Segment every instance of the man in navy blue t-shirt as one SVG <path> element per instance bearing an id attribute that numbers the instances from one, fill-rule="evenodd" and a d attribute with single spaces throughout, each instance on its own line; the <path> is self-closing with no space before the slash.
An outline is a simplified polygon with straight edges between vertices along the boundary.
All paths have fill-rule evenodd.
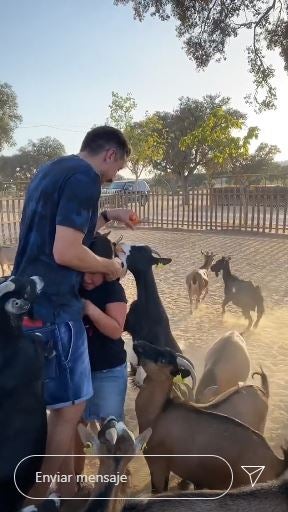
<path id="1" fill-rule="evenodd" d="M 86 334 L 82 320 L 83 310 L 82 301 L 78 293 L 82 272 L 103 272 L 108 280 L 117 279 L 121 274 L 121 263 L 114 260 L 97 257 L 88 247 L 91 242 L 95 231 L 102 227 L 107 221 L 117 220 L 133 228 L 129 219 L 132 211 L 120 209 L 105 211 L 98 217 L 98 203 L 101 191 L 101 182 L 113 181 L 118 171 L 125 166 L 126 160 L 130 153 L 130 149 L 122 133 L 118 130 L 107 126 L 95 128 L 88 132 L 83 141 L 79 155 L 66 156 L 47 163 L 40 168 L 32 180 L 26 195 L 20 229 L 19 244 L 13 271 L 13 275 L 22 276 L 40 275 L 44 281 L 44 289 L 33 306 L 32 319 L 42 322 L 43 328 L 36 330 L 42 334 L 47 355 L 45 359 L 44 378 L 44 390 L 46 405 L 50 409 L 46 455 L 69 453 L 71 444 L 74 439 L 77 424 L 84 410 L 85 400 L 92 395 L 91 375 L 88 355 Z M 43 474 L 54 474 L 60 469 L 61 457 L 46 457 L 41 470 Z M 34 497 L 44 498 L 48 489 L 46 484 L 37 484 L 29 494 Z"/>

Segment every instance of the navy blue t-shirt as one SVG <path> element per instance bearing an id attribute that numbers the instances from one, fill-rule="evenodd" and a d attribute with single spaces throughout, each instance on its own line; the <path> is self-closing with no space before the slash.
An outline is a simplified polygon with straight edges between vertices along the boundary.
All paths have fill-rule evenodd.
<path id="1" fill-rule="evenodd" d="M 120 338 L 116 340 L 110 338 L 98 330 L 88 316 L 84 316 L 83 320 L 85 325 L 87 334 L 90 365 L 92 371 L 99 371 L 114 368 L 124 364 L 126 361 L 126 352 L 124 346 L 124 340 Z M 119 302 L 127 303 L 125 292 L 120 282 L 118 280 L 110 282 L 106 281 L 101 285 L 91 290 L 87 290 L 81 288 L 80 293 L 82 298 L 89 300 L 102 311 L 105 312 L 107 304 Z"/>
<path id="2" fill-rule="evenodd" d="M 53 254 L 54 239 L 57 225 L 73 228 L 85 234 L 83 244 L 88 246 L 92 239 L 95 231 L 98 214 L 98 203 L 101 191 L 100 177 L 88 163 L 76 155 L 70 155 L 55 160 L 41 166 L 33 178 L 27 191 L 21 221 L 19 243 L 14 265 L 13 274 L 23 277 L 38 275 L 44 279 L 44 288 L 33 306 L 33 317 L 41 319 L 47 322 L 60 322 L 78 320 L 82 318 L 83 307 L 79 294 L 79 289 L 82 273 L 56 263 Z"/>

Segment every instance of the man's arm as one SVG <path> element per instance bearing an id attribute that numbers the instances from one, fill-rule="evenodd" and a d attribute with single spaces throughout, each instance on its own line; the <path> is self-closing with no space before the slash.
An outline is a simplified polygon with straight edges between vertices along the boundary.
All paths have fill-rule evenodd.
<path id="1" fill-rule="evenodd" d="M 100 213 L 97 223 L 96 230 L 97 231 L 103 227 L 107 222 L 113 221 L 117 221 L 122 223 L 126 225 L 129 229 L 134 229 L 135 226 L 131 220 L 132 217 L 133 219 L 134 212 L 129 209 L 118 208 L 114 209 L 110 209 Z"/>
<path id="2" fill-rule="evenodd" d="M 57 225 L 53 249 L 53 255 L 56 263 L 82 272 L 89 272 L 93 273 L 98 272 L 104 273 L 109 279 L 116 279 L 121 276 L 122 270 L 121 263 L 114 259 L 115 260 L 106 259 L 95 255 L 95 254 L 82 244 L 84 233 L 69 227 Z"/>

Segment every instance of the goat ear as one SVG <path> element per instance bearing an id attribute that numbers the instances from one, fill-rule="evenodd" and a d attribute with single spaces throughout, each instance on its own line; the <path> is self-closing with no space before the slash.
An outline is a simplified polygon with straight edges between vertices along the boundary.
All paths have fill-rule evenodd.
<path id="1" fill-rule="evenodd" d="M 140 434 L 138 436 L 135 441 L 135 454 L 140 454 L 141 452 L 145 447 L 152 433 L 152 429 L 150 427 L 148 428 Z"/>
<path id="2" fill-rule="evenodd" d="M 167 258 L 157 257 L 153 256 L 153 265 L 160 265 L 158 264 L 165 265 L 169 264 L 173 261 L 172 260 L 171 258 Z"/>
<path id="3" fill-rule="evenodd" d="M 102 236 L 108 238 L 111 233 L 111 229 L 110 231 L 102 233 L 101 234 Z"/>
<path id="4" fill-rule="evenodd" d="M 97 455 L 99 452 L 100 444 L 98 439 L 95 434 L 88 430 L 84 425 L 80 423 L 77 428 L 80 438 L 84 446 L 84 451 L 86 454 Z"/>

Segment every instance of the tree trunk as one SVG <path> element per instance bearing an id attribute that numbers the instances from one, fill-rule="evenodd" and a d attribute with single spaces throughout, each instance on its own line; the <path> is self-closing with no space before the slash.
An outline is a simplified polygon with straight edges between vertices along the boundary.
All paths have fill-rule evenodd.
<path id="1" fill-rule="evenodd" d="M 188 205 L 189 198 L 188 183 L 188 176 L 182 175 L 181 177 L 182 187 L 182 191 L 183 203 L 185 206 Z"/>

